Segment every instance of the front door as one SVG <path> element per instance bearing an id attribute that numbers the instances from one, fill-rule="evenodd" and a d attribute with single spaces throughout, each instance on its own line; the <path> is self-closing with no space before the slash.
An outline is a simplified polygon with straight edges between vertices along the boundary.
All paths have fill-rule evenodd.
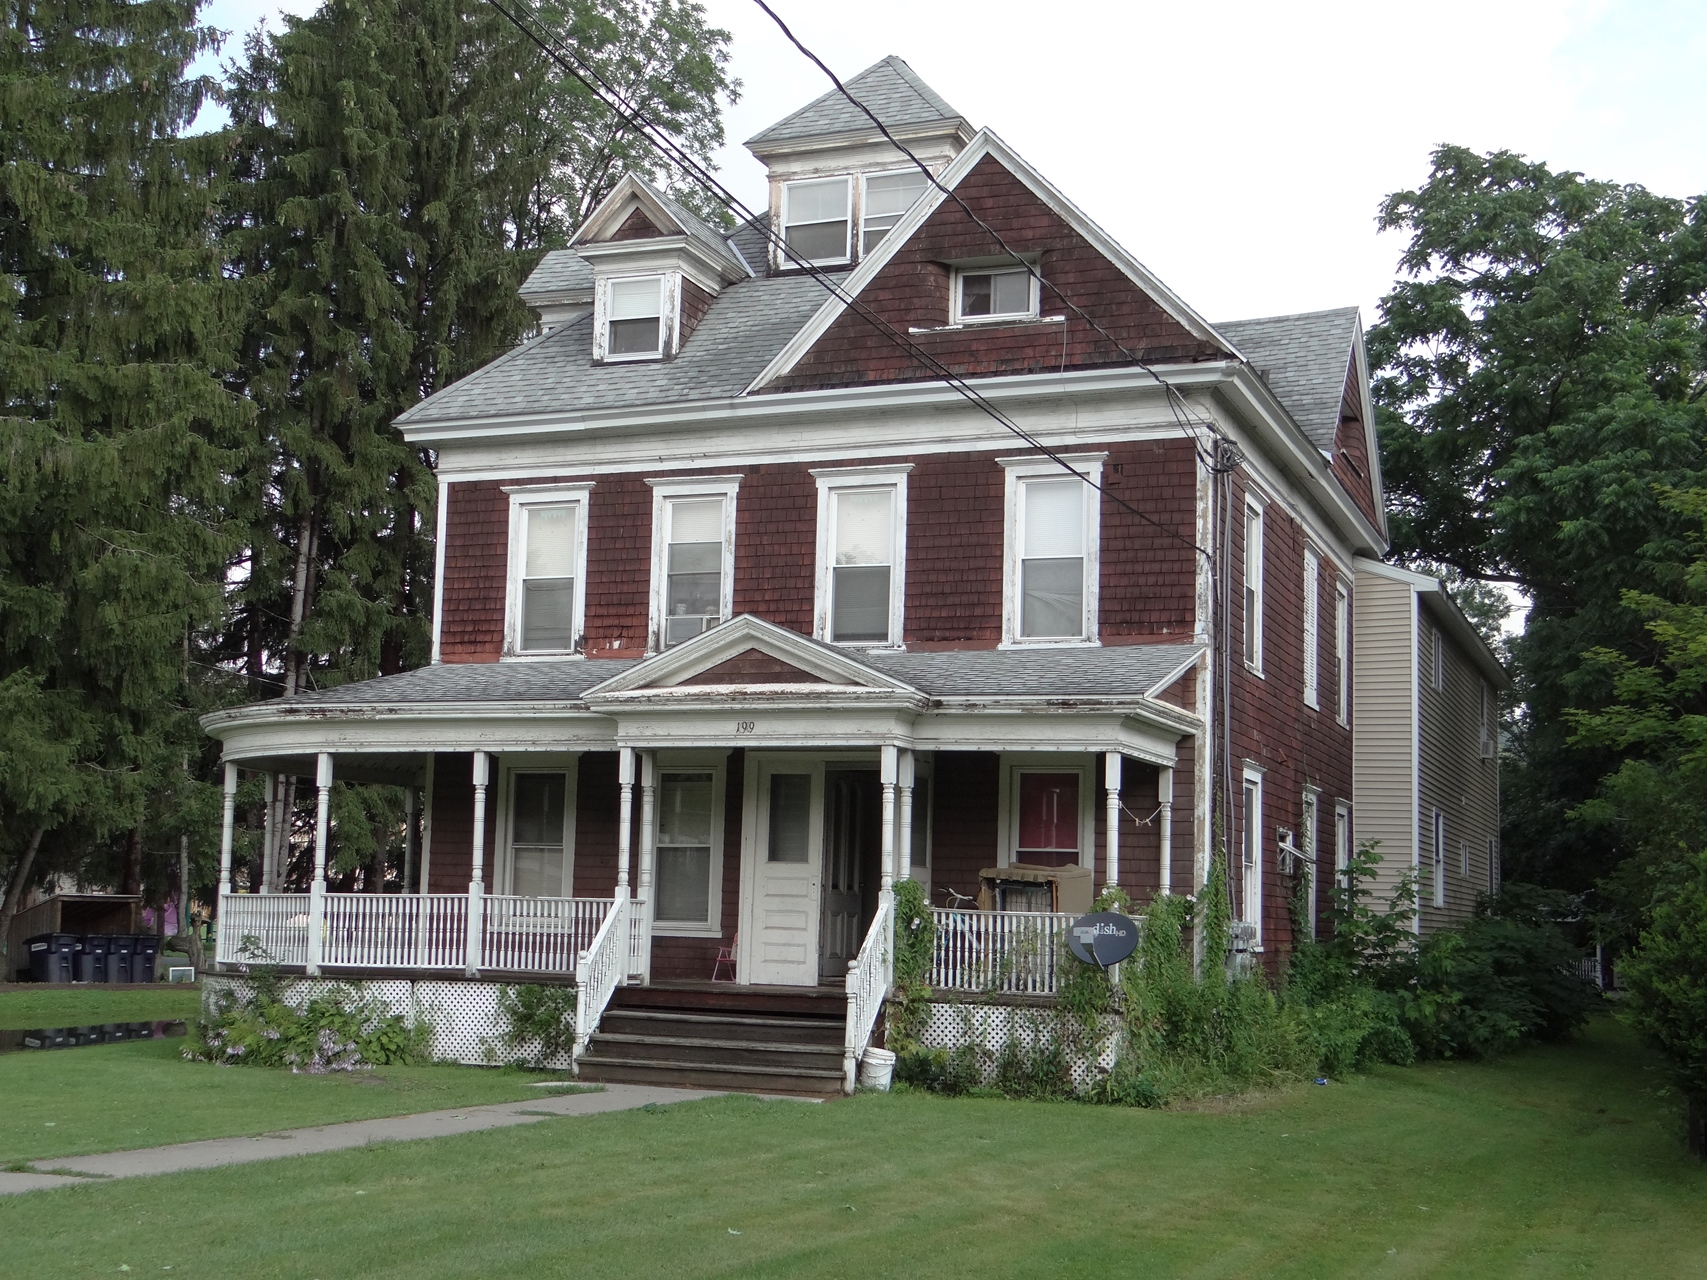
<path id="1" fill-rule="evenodd" d="M 759 765 L 754 834 L 752 890 L 743 950 L 748 953 L 745 981 L 759 984 L 816 985 L 818 978 L 817 942 L 822 855 L 823 767 L 819 762 L 764 761 Z"/>
<path id="2" fill-rule="evenodd" d="M 856 959 L 875 906 L 880 856 L 881 795 L 877 773 L 869 769 L 830 769 L 825 776 L 825 825 L 822 918 L 820 936 L 819 981 L 832 982 L 845 978 L 849 962 Z"/>

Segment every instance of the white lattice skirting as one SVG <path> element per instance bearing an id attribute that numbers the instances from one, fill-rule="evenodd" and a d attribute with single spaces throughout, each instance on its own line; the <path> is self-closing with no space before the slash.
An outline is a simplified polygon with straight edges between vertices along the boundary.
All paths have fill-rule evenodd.
<path id="1" fill-rule="evenodd" d="M 338 986 L 376 1000 L 389 1012 L 413 1021 L 424 1016 L 432 1025 L 431 1053 L 435 1060 L 470 1065 L 491 1065 L 521 1059 L 535 1064 L 538 1043 L 512 1049 L 502 1046 L 503 1021 L 499 1014 L 498 995 L 501 983 L 395 979 L 355 980 L 287 978 L 285 997 L 295 1008 Z M 203 982 L 203 1006 L 206 1011 L 218 992 L 244 989 L 247 979 L 226 975 L 208 975 Z M 538 1065 L 559 1070 L 571 1066 L 568 1052 L 560 1053 Z"/>
<path id="2" fill-rule="evenodd" d="M 952 1050 L 969 1044 L 979 1049 L 988 1081 L 995 1064 L 1011 1042 L 1031 1053 L 1055 1038 L 1058 1012 L 1050 1008 L 1004 1005 L 934 1002 L 927 1004 L 928 1014 L 920 1042 L 924 1047 Z M 1082 1093 L 1113 1069 L 1120 1042 L 1119 1020 L 1107 1015 L 1102 1020 L 1104 1033 L 1095 1056 L 1079 1055 L 1070 1060 L 1069 1069 L 1074 1089 Z"/>

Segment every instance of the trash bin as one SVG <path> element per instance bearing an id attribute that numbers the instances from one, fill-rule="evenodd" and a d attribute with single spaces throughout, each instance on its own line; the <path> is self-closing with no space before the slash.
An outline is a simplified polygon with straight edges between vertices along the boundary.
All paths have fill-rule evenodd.
<path id="1" fill-rule="evenodd" d="M 110 935 L 107 956 L 107 983 L 128 983 L 132 981 L 132 962 L 137 939 L 132 935 Z"/>
<path id="2" fill-rule="evenodd" d="M 107 955 L 110 944 L 110 936 L 102 934 L 84 935 L 80 940 L 76 958 L 77 964 L 76 982 L 103 983 L 107 981 Z"/>
<path id="3" fill-rule="evenodd" d="M 74 1047 L 101 1043 L 103 1039 L 103 1032 L 99 1026 L 86 1026 L 68 1028 L 70 1046 Z"/>
<path id="4" fill-rule="evenodd" d="M 31 981 L 43 983 L 68 983 L 72 981 L 77 936 L 72 934 L 51 933 L 36 935 L 26 940 L 25 949 L 29 959 Z"/>
<path id="5" fill-rule="evenodd" d="M 138 983 L 154 983 L 156 964 L 160 949 L 161 938 L 157 935 L 138 935 L 135 940 L 136 945 L 131 958 L 131 981 Z"/>

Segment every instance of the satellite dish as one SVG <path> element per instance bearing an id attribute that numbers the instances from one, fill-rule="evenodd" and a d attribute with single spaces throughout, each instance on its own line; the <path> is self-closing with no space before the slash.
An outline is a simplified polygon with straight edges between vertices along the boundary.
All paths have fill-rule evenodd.
<path id="1" fill-rule="evenodd" d="M 1097 912 L 1078 918 L 1068 928 L 1068 945 L 1073 955 L 1082 961 L 1105 969 L 1130 957 L 1136 949 L 1140 938 L 1140 923 L 1129 916 L 1113 912 Z"/>

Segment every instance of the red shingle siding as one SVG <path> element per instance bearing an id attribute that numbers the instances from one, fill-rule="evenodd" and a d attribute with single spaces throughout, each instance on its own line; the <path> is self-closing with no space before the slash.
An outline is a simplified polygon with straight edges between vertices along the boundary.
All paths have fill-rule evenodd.
<path id="1" fill-rule="evenodd" d="M 681 685 L 744 685 L 769 683 L 810 684 L 829 684 L 824 678 L 802 670 L 757 649 L 749 649 L 681 681 Z"/>
<path id="2" fill-rule="evenodd" d="M 585 652 L 595 656 L 634 656 L 644 651 L 647 643 L 653 492 L 640 475 L 592 477 L 596 482 L 589 501 L 587 578 L 584 634 Z"/>
<path id="3" fill-rule="evenodd" d="M 979 870 L 996 865 L 999 776 L 998 757 L 993 753 L 939 752 L 934 756 L 933 797 L 931 820 L 931 881 L 935 903 L 943 905 L 945 885 L 974 898 L 979 891 Z"/>
<path id="4" fill-rule="evenodd" d="M 685 344 L 714 301 L 714 295 L 684 276 L 681 281 L 680 326 L 678 345 Z"/>
<path id="5" fill-rule="evenodd" d="M 733 613 L 750 613 L 797 632 L 810 635 L 813 625 L 816 545 L 817 487 L 807 464 L 748 466 L 738 494 Z"/>
<path id="6" fill-rule="evenodd" d="M 1016 252 L 1039 254 L 1038 271 L 1043 280 L 1040 315 L 1069 315 L 1065 323 L 1018 323 L 909 335 L 920 348 L 964 376 L 1044 372 L 1129 362 L 1112 343 L 1070 312 L 1062 298 L 1070 299 L 1124 346 L 1146 360 L 1171 362 L 1219 358 L 1220 350 L 1194 337 L 992 156 L 979 163 L 956 190 L 961 199 Z M 947 200 L 935 212 L 859 295 L 859 306 L 906 335 L 910 329 L 946 327 L 950 318 L 950 274 L 946 263 L 998 254 L 1003 250 L 954 200 Z M 788 374 L 764 389 L 774 391 L 927 380 L 935 376 L 914 356 L 851 309 L 839 318 Z"/>
<path id="7" fill-rule="evenodd" d="M 1004 474 L 987 454 L 920 457 L 908 480 L 908 540 L 906 574 L 905 633 L 906 643 L 929 647 L 993 647 L 1001 640 Z"/>
<path id="8" fill-rule="evenodd" d="M 1379 529 L 1380 523 L 1374 495 L 1373 477 L 1367 447 L 1365 410 L 1362 403 L 1361 384 L 1354 361 L 1348 372 L 1336 434 L 1332 470 L 1339 482 L 1365 516 Z"/>
<path id="9" fill-rule="evenodd" d="M 454 483 L 446 487 L 447 510 L 440 643 L 442 659 L 447 662 L 481 662 L 497 660 L 502 652 L 508 533 L 508 502 L 499 482 Z"/>
<path id="10" fill-rule="evenodd" d="M 610 242 L 661 237 L 664 233 L 647 217 L 642 208 L 636 207 L 609 238 Z"/>
<path id="11" fill-rule="evenodd" d="M 436 754 L 432 794 L 432 822 L 428 893 L 467 893 L 472 873 L 473 784 L 471 754 Z M 491 891 L 495 852 L 497 786 L 489 787 L 484 840 L 486 889 Z M 491 780 L 495 785 L 498 773 L 494 767 Z"/>
<path id="12" fill-rule="evenodd" d="M 1103 476 L 1100 605 L 1104 641 L 1128 638 L 1189 640 L 1195 628 L 1196 554 L 1194 547 L 1197 482 L 1196 456 L 1192 445 L 1183 439 L 1111 445 Z M 1117 497 L 1144 514 L 1136 515 L 1119 504 Z"/>

